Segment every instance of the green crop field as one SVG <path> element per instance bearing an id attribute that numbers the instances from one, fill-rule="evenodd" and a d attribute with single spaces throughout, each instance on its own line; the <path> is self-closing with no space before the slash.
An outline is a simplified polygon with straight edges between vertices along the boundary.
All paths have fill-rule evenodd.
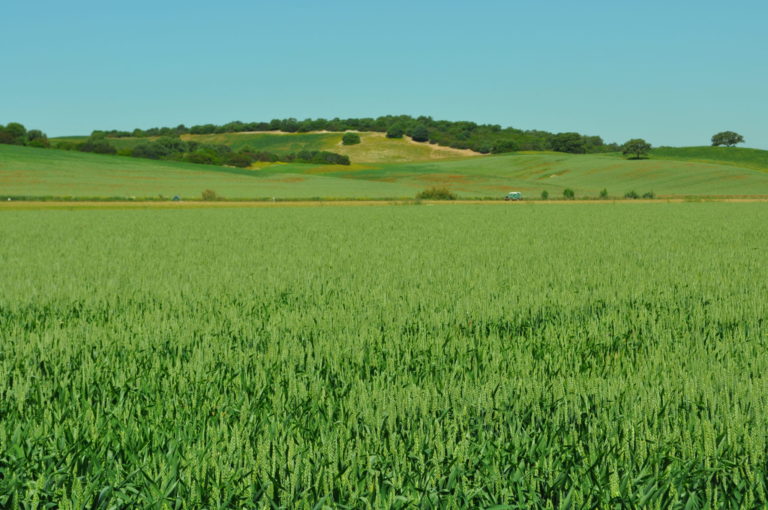
<path id="1" fill-rule="evenodd" d="M 355 164 L 348 166 L 324 166 L 301 164 L 266 164 L 258 168 L 242 169 L 53 150 L 0 145 L 0 196 L 115 197 L 157 198 L 179 195 L 185 198 L 199 198 L 202 190 L 211 189 L 229 199 L 278 198 L 407 198 L 430 186 L 446 186 L 463 198 L 498 198 L 510 190 L 523 191 L 527 198 L 537 198 L 542 190 L 547 190 L 553 198 L 561 196 L 564 188 L 573 188 L 578 198 L 595 197 L 605 188 L 611 197 L 621 197 L 629 191 L 672 197 L 694 195 L 724 196 L 743 195 L 768 195 L 768 172 L 721 163 L 657 159 L 630 161 L 616 155 L 576 155 L 557 153 L 530 153 L 406 162 Z M 364 148 L 362 144 L 357 149 L 362 155 Z M 387 138 L 379 137 L 380 142 L 387 143 Z"/>
<path id="2" fill-rule="evenodd" d="M 0 210 L 0 508 L 764 508 L 768 503 L 768 353 L 768 209 L 761 203 L 595 204 L 591 205 L 445 206 L 143 210 Z"/>

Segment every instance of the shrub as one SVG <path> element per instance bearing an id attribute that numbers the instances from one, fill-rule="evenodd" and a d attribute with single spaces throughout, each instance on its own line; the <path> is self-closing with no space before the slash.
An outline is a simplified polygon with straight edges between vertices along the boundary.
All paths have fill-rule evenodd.
<path id="1" fill-rule="evenodd" d="M 249 167 L 253 161 L 253 160 L 248 154 L 244 153 L 232 153 L 227 155 L 224 162 L 227 165 L 243 168 Z"/>
<path id="2" fill-rule="evenodd" d="M 212 201 L 221 200 L 222 197 L 219 197 L 215 191 L 210 189 L 207 189 L 202 192 L 202 200 L 205 201 Z"/>
<path id="3" fill-rule="evenodd" d="M 647 199 L 654 199 L 655 197 L 655 195 L 653 191 L 651 191 L 644 193 L 642 196 L 642 198 Z"/>
<path id="4" fill-rule="evenodd" d="M 84 152 L 88 152 L 102 154 L 116 154 L 116 148 L 103 138 L 90 138 L 86 141 L 78 146 L 78 150 Z"/>
<path id="5" fill-rule="evenodd" d="M 565 199 L 573 200 L 575 197 L 575 192 L 571 188 L 567 188 L 563 190 L 563 195 Z"/>
<path id="6" fill-rule="evenodd" d="M 503 153 L 514 152 L 518 150 L 519 148 L 518 144 L 512 140 L 504 140 L 500 141 L 497 141 L 492 151 L 494 153 Z"/>
<path id="7" fill-rule="evenodd" d="M 402 126 L 398 125 L 390 126 L 386 133 L 386 138 L 402 138 L 405 131 Z"/>
<path id="8" fill-rule="evenodd" d="M 353 145 L 361 143 L 359 134 L 352 132 L 346 132 L 342 138 L 342 145 Z"/>
<path id="9" fill-rule="evenodd" d="M 417 199 L 438 200 L 454 200 L 458 197 L 446 187 L 437 188 L 439 187 L 432 187 L 418 193 L 416 196 Z"/>
<path id="10" fill-rule="evenodd" d="M 607 199 L 608 197 L 608 193 L 607 188 L 602 188 L 604 189 L 600 191 L 599 197 L 602 199 Z"/>
<path id="11" fill-rule="evenodd" d="M 420 142 L 427 142 L 429 139 L 429 132 L 425 126 L 419 124 L 413 131 L 411 136 L 413 141 Z"/>
<path id="12" fill-rule="evenodd" d="M 625 192 L 624 198 L 627 199 L 638 199 L 639 197 L 638 193 L 637 193 L 633 190 L 626 193 Z"/>
<path id="13" fill-rule="evenodd" d="M 541 199 L 544 200 L 548 200 L 549 196 L 549 194 L 547 190 L 543 190 L 541 193 Z"/>

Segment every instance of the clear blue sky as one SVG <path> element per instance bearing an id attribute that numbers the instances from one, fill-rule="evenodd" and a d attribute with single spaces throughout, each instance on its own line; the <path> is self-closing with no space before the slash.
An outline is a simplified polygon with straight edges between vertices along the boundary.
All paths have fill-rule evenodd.
<path id="1" fill-rule="evenodd" d="M 750 147 L 768 148 L 768 1 L 689 1 L 438 1 L 196 1 L 68 2 L 7 0 L 0 11 L 0 124 L 14 120 L 52 135 L 87 134 L 92 130 L 295 117 L 359 117 L 401 113 L 499 124 L 526 129 L 582 132 L 620 143 L 631 137 L 643 137 L 655 145 L 705 145 L 714 132 L 728 129 L 742 133 Z"/>

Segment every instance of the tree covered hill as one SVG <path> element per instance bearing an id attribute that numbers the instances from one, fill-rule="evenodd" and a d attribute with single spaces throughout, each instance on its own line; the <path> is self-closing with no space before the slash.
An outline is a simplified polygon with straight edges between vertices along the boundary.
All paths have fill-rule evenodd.
<path id="1" fill-rule="evenodd" d="M 389 115 L 374 118 L 324 119 L 312 119 L 298 120 L 294 118 L 274 119 L 270 121 L 250 122 L 233 121 L 222 125 L 208 124 L 191 126 L 159 127 L 147 129 L 96 131 L 92 134 L 110 137 L 143 137 L 214 134 L 262 131 L 275 131 L 291 133 L 304 133 L 316 131 L 340 132 L 349 130 L 386 133 L 388 137 L 397 138 L 407 135 L 417 142 L 429 142 L 458 149 L 468 149 L 485 154 L 512 152 L 520 150 L 553 151 L 572 153 L 589 153 L 612 152 L 618 150 L 617 144 L 606 144 L 601 137 L 570 132 L 558 133 L 536 130 L 524 130 L 492 124 L 479 124 L 469 121 L 458 121 L 436 120 L 428 116 Z"/>

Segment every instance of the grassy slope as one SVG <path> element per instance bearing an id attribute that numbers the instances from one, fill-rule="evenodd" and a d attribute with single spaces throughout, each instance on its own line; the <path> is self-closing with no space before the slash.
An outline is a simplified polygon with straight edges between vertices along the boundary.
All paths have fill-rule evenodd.
<path id="1" fill-rule="evenodd" d="M 23 196 L 124 197 L 149 197 L 181 195 L 186 198 L 200 197 L 202 190 L 211 189 L 228 198 L 276 197 L 281 198 L 343 197 L 359 197 L 380 198 L 411 195 L 410 190 L 396 184 L 372 186 L 369 182 L 301 172 L 310 171 L 313 165 L 275 165 L 280 171 L 264 173 L 258 171 L 174 162 L 156 161 L 116 156 L 109 156 L 45 149 L 0 145 L 0 195 Z"/>
<path id="2" fill-rule="evenodd" d="M 761 160 L 768 152 L 745 149 L 691 148 L 685 149 L 658 149 L 651 160 L 629 161 L 618 155 L 572 155 L 557 153 L 527 153 L 483 157 L 439 159 L 446 154 L 428 155 L 435 147 L 401 140 L 388 140 L 382 136 L 365 136 L 361 145 L 348 147 L 337 145 L 337 149 L 356 151 L 361 158 L 397 161 L 389 163 L 354 164 L 350 167 L 278 164 L 258 170 L 243 170 L 199 165 L 6 146 L 0 146 L 0 195 L 127 196 L 150 197 L 179 194 L 196 198 L 203 189 L 209 188 L 228 198 L 308 198 L 312 197 L 369 198 L 409 197 L 429 186 L 447 186 L 463 197 L 498 197 L 508 190 L 523 191 L 527 197 L 537 197 L 545 188 L 553 196 L 560 196 L 565 187 L 573 188 L 578 196 L 595 196 L 605 187 L 611 196 L 620 197 L 630 189 L 640 193 L 652 191 L 659 195 L 768 195 L 768 172 L 759 170 Z M 303 139 L 318 141 L 320 135 L 260 135 L 250 135 L 266 143 L 290 144 Z M 694 151 L 697 156 L 721 157 L 724 162 L 717 163 L 658 158 L 682 158 L 685 151 Z M 744 162 L 740 167 L 729 163 L 725 157 Z M 420 157 L 423 161 L 403 162 L 398 159 Z M 217 136 L 249 138 L 249 134 Z"/>
<path id="3" fill-rule="evenodd" d="M 663 147 L 652 150 L 652 158 L 703 162 L 724 163 L 746 168 L 768 171 L 768 151 L 748 148 L 699 146 L 700 147 Z"/>
<path id="4" fill-rule="evenodd" d="M 621 196 L 632 189 L 640 193 L 651 191 L 663 195 L 731 195 L 768 194 L 768 173 L 729 165 L 653 159 L 649 160 L 629 161 L 617 155 L 577 155 L 543 153 L 504 155 L 460 160 L 401 164 L 386 164 L 346 174 L 350 177 L 406 184 L 419 189 L 434 185 L 444 185 L 464 196 L 498 196 L 509 190 L 523 191 L 528 196 L 537 196 L 543 190 L 548 190 L 553 196 L 561 194 L 566 187 L 572 188 L 580 196 L 596 196 L 603 188 L 607 188 L 611 196 Z"/>
<path id="5" fill-rule="evenodd" d="M 427 144 L 414 143 L 407 139 L 388 139 L 381 133 L 361 133 L 361 143 L 353 146 L 341 145 L 342 133 L 260 133 L 233 133 L 202 135 L 183 135 L 181 139 L 203 143 L 230 145 L 234 150 L 248 148 L 284 154 L 304 150 L 326 150 L 348 155 L 354 163 L 367 163 L 420 161 L 468 156 L 474 154 L 469 151 L 463 151 Z M 109 138 L 110 143 L 119 149 L 128 148 L 156 139 L 156 137 L 148 138 Z M 52 139 L 52 142 L 66 142 L 81 143 L 88 137 L 61 137 Z"/>

